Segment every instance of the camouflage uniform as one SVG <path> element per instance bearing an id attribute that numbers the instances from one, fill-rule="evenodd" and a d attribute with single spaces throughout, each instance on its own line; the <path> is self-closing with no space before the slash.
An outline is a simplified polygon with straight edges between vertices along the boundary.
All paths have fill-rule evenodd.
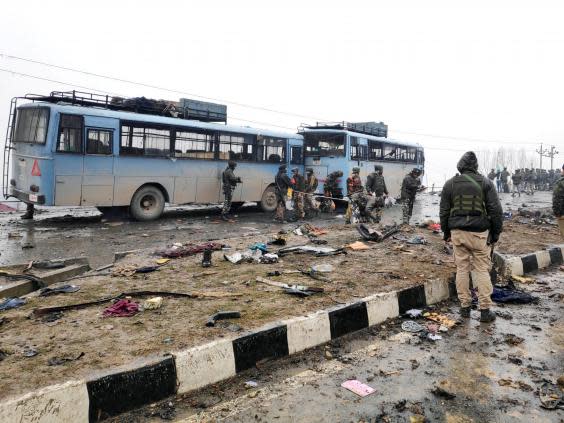
<path id="1" fill-rule="evenodd" d="M 311 168 L 308 168 L 307 171 L 305 183 L 305 192 L 306 192 L 304 200 L 305 212 L 315 214 L 320 210 L 317 205 L 314 201 L 313 195 L 316 191 L 318 186 L 318 181 Z"/>
<path id="2" fill-rule="evenodd" d="M 417 169 L 413 169 L 403 180 L 401 188 L 401 197 L 402 207 L 403 223 L 408 224 L 410 219 L 412 215 L 413 207 L 416 194 L 421 184 L 418 176 L 420 171 Z"/>
<path id="3" fill-rule="evenodd" d="M 381 219 L 386 196 L 389 194 L 386 185 L 385 180 L 382 174 L 384 168 L 380 165 L 375 165 L 375 172 L 371 173 L 367 178 L 366 189 L 373 197 L 369 203 L 368 207 L 371 214 L 376 223 L 379 223 Z"/>
<path id="4" fill-rule="evenodd" d="M 552 205 L 554 214 L 557 219 L 561 235 L 564 239 L 564 165 L 563 168 L 563 172 L 561 177 L 554 187 L 553 194 Z"/>
<path id="5" fill-rule="evenodd" d="M 228 167 L 224 171 L 222 175 L 222 187 L 224 196 L 224 200 L 222 210 L 222 218 L 225 220 L 231 208 L 232 200 L 232 195 L 237 183 L 241 183 L 241 178 L 234 176 L 234 170 L 237 164 L 233 161 L 228 161 Z"/>
<path id="6" fill-rule="evenodd" d="M 286 208 L 286 200 L 287 196 L 288 188 L 293 187 L 290 179 L 286 173 L 286 165 L 281 165 L 277 174 L 275 177 L 275 191 L 277 199 L 277 206 L 275 214 L 275 219 L 279 221 L 283 221 L 285 216 L 284 215 Z"/>
<path id="7" fill-rule="evenodd" d="M 299 168 L 295 168 L 291 170 L 293 173 L 292 182 L 294 190 L 292 196 L 295 213 L 297 219 L 303 219 L 305 216 L 304 208 L 305 186 L 305 179 L 303 175 L 299 174 Z"/>
<path id="8" fill-rule="evenodd" d="M 329 198 L 323 199 L 321 206 L 322 210 L 326 212 L 331 212 L 334 208 L 334 201 L 330 198 L 342 198 L 342 194 L 341 190 L 338 185 L 338 178 L 341 178 L 344 174 L 340 171 L 336 171 L 329 174 L 326 179 L 324 185 L 324 196 Z"/>
<path id="9" fill-rule="evenodd" d="M 359 210 L 364 210 L 367 204 L 367 200 L 362 183 L 361 179 L 359 175 L 360 169 L 355 167 L 352 172 L 353 172 L 352 176 L 347 179 L 347 194 L 350 199 L 350 203 L 349 204 L 345 215 L 346 223 L 351 223 L 353 212 L 353 203 Z"/>

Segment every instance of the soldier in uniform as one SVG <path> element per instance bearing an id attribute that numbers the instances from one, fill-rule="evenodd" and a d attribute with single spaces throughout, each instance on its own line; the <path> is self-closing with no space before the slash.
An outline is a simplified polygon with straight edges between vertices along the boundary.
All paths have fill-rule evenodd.
<path id="1" fill-rule="evenodd" d="M 279 166 L 279 170 L 275 178 L 275 190 L 277 201 L 277 206 L 275 214 L 275 220 L 279 222 L 284 222 L 285 213 L 286 209 L 286 201 L 288 189 L 292 187 L 292 184 L 290 179 L 286 173 L 287 167 L 285 164 Z"/>
<path id="2" fill-rule="evenodd" d="M 507 167 L 504 167 L 503 170 L 500 175 L 501 180 L 502 184 L 503 192 L 505 193 L 509 193 L 508 179 L 509 179 L 510 174 L 507 169 Z"/>
<path id="3" fill-rule="evenodd" d="M 519 169 L 517 169 L 511 178 L 513 183 L 512 197 L 514 197 L 516 192 L 517 192 L 519 197 L 520 197 L 522 189 L 522 175 Z"/>
<path id="4" fill-rule="evenodd" d="M 318 186 L 318 181 L 316 177 L 312 168 L 306 168 L 305 190 L 306 194 L 304 199 L 305 213 L 316 214 L 320 210 L 314 200 L 313 193 L 314 195 L 316 191 Z"/>
<path id="5" fill-rule="evenodd" d="M 237 165 L 235 161 L 229 159 L 227 168 L 224 171 L 222 175 L 222 187 L 224 196 L 224 200 L 223 205 L 221 216 L 222 220 L 227 221 L 229 220 L 229 212 L 231 208 L 232 200 L 232 196 L 233 192 L 236 187 L 237 183 L 242 183 L 241 178 L 234 175 L 234 171 Z"/>
<path id="6" fill-rule="evenodd" d="M 558 221 L 558 225 L 560 230 L 561 235 L 564 239 L 564 164 L 561 171 L 561 177 L 555 185 L 553 192 L 552 206 L 554 214 Z"/>
<path id="7" fill-rule="evenodd" d="M 488 177 L 492 182 L 494 181 L 496 177 L 496 173 L 494 169 L 491 169 L 488 175 Z"/>
<path id="8" fill-rule="evenodd" d="M 409 174 L 405 176 L 402 182 L 401 191 L 401 195 L 400 200 L 402 203 L 402 207 L 403 223 L 408 225 L 413 211 L 413 207 L 416 195 L 419 190 L 421 186 L 421 182 L 419 178 L 420 174 L 420 169 L 414 168 Z"/>
<path id="9" fill-rule="evenodd" d="M 305 177 L 299 173 L 299 168 L 296 167 L 292 169 L 292 179 L 291 179 L 293 190 L 292 197 L 295 213 L 297 219 L 303 219 L 305 216 L 304 207 Z"/>
<path id="10" fill-rule="evenodd" d="M 367 192 L 373 197 L 369 203 L 368 208 L 372 215 L 376 223 L 380 222 L 382 216 L 382 212 L 385 202 L 385 198 L 388 194 L 388 192 L 383 174 L 383 165 L 374 165 L 375 172 L 368 175 L 366 185 Z"/>
<path id="11" fill-rule="evenodd" d="M 326 179 L 324 185 L 324 196 L 329 198 L 324 198 L 321 205 L 323 212 L 329 212 L 334 210 L 334 200 L 331 198 L 342 198 L 342 194 L 341 190 L 338 185 L 338 179 L 344 176 L 343 175 L 342 171 L 336 171 L 329 174 Z"/>
<path id="12" fill-rule="evenodd" d="M 464 154 L 456 166 L 460 173 L 446 182 L 442 191 L 440 207 L 440 221 L 446 243 L 452 241 L 457 269 L 456 280 L 456 287 L 461 306 L 460 313 L 462 317 L 469 318 L 472 299 L 470 289 L 470 275 L 472 272 L 472 281 L 478 292 L 479 307 L 481 312 L 480 321 L 489 322 L 495 320 L 496 314 L 490 310 L 493 303 L 490 297 L 493 291 L 490 275 L 492 246 L 497 242 L 502 231 L 503 211 L 495 188 L 491 181 L 478 173 L 478 163 L 475 153 L 470 151 Z"/>
<path id="13" fill-rule="evenodd" d="M 364 190 L 360 176 L 360 168 L 354 167 L 352 170 L 352 174 L 347 180 L 347 195 L 350 200 L 345 216 L 346 220 L 346 223 L 351 223 L 352 213 L 353 212 L 352 207 L 353 204 L 360 209 L 364 209 L 366 205 L 364 193 Z"/>

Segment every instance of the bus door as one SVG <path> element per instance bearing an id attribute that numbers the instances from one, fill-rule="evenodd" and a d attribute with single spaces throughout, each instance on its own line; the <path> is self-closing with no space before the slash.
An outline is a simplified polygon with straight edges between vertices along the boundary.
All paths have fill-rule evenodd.
<path id="1" fill-rule="evenodd" d="M 84 125 L 84 117 L 80 115 L 64 114 L 60 114 L 59 119 L 59 125 L 57 134 L 54 158 L 55 180 L 55 200 L 54 204 L 57 206 L 77 206 L 81 205 L 81 190 L 84 158 L 83 151 Z"/>
<path id="2" fill-rule="evenodd" d="M 82 181 L 81 204 L 85 206 L 112 206 L 113 202 L 114 180 L 113 170 L 114 166 L 114 149 L 118 148 L 115 134 L 117 134 L 118 123 L 118 119 L 98 118 L 87 117 L 85 131 L 84 168 Z"/>

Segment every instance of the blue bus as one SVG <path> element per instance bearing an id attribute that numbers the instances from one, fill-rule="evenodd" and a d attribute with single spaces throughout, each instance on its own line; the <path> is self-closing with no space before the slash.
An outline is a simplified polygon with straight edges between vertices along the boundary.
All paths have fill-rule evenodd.
<path id="1" fill-rule="evenodd" d="M 383 166 L 387 187 L 390 195 L 395 197 L 399 196 L 403 177 L 414 168 L 424 170 L 424 150 L 420 144 L 390 139 L 381 135 L 387 135 L 387 127 L 382 128 L 383 124 L 371 125 L 362 125 L 346 122 L 337 123 L 317 123 L 316 125 L 302 126 L 300 132 L 304 138 L 304 146 L 305 166 L 313 169 L 323 190 L 323 183 L 329 174 L 336 171 L 342 171 L 344 176 L 339 182 L 341 193 L 336 196 L 346 196 L 346 177 L 352 174 L 353 167 L 359 167 L 362 181 L 366 181 L 367 176 L 374 171 L 374 165 L 379 164 Z"/>
<path id="2" fill-rule="evenodd" d="M 161 105 L 158 111 L 131 103 L 124 103 L 124 99 L 74 92 L 52 92 L 49 96 L 26 95 L 24 104 L 18 105 L 18 98 L 12 101 L 4 153 L 3 187 L 5 197 L 14 197 L 26 203 L 47 206 L 94 206 L 104 213 L 116 207 L 128 207 L 133 218 L 144 221 L 156 219 L 162 214 L 165 204 L 216 204 L 222 202 L 221 176 L 230 158 L 238 163 L 237 173 L 242 179 L 233 194 L 234 207 L 249 201 L 258 203 L 265 212 L 274 211 L 276 204 L 274 177 L 280 164 L 301 168 L 312 167 L 320 182 L 319 194 L 323 193 L 323 183 L 328 173 L 340 169 L 345 176 L 341 181 L 342 191 L 346 194 L 346 177 L 355 166 L 360 167 L 363 179 L 373 170 L 373 163 L 384 163 L 387 184 L 392 195 L 397 195 L 404 175 L 413 167 L 423 168 L 424 159 L 422 146 L 387 139 L 372 131 L 350 124 L 308 126 L 295 134 L 217 123 L 227 118 L 186 112 L 178 103 Z"/>
<path id="3" fill-rule="evenodd" d="M 238 163 L 237 173 L 244 180 L 233 193 L 234 205 L 257 201 L 265 211 L 272 211 L 277 207 L 273 181 L 280 164 L 303 166 L 303 140 L 301 136 L 272 131 L 103 108 L 69 104 L 68 98 L 28 96 L 33 101 L 14 108 L 5 147 L 4 174 L 5 196 L 15 197 L 27 203 L 49 206 L 96 206 L 103 212 L 113 207 L 127 206 L 136 220 L 151 220 L 160 217 L 165 204 L 208 204 L 222 202 L 221 175 L 230 158 Z M 11 177 L 7 172 L 11 166 Z"/>

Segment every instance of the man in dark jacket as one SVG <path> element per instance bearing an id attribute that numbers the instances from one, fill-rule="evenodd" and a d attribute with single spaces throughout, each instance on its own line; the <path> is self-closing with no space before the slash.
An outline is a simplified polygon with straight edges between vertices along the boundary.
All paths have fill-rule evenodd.
<path id="1" fill-rule="evenodd" d="M 517 193 L 518 193 L 519 198 L 520 196 L 522 191 L 522 187 L 523 175 L 521 174 L 520 169 L 517 169 L 511 178 L 512 178 L 513 188 L 512 193 L 512 197 L 514 197 L 516 192 Z"/>
<path id="2" fill-rule="evenodd" d="M 456 166 L 460 173 L 446 182 L 442 191 L 440 207 L 440 220 L 445 242 L 452 241 L 457 269 L 456 280 L 456 287 L 461 306 L 461 317 L 469 317 L 472 298 L 470 291 L 470 273 L 472 272 L 473 284 L 478 290 L 479 307 L 481 311 L 480 321 L 487 322 L 495 320 L 495 314 L 489 309 L 493 305 L 491 297 L 493 289 L 489 273 L 491 266 L 491 248 L 497 242 L 502 231 L 503 211 L 495 187 L 491 181 L 478 173 L 478 163 L 475 153 L 470 151 L 464 154 Z"/>
<path id="3" fill-rule="evenodd" d="M 558 224 L 560 231 L 562 237 L 564 237 L 564 164 L 561 171 L 561 176 L 557 183 L 554 186 L 552 203 L 553 211 L 555 216 L 558 220 Z"/>
<path id="4" fill-rule="evenodd" d="M 421 186 L 421 182 L 419 178 L 420 174 L 420 169 L 414 168 L 409 174 L 404 177 L 401 188 L 401 195 L 400 199 L 402 206 L 403 223 L 408 225 L 413 211 L 413 207 L 416 195 L 419 190 Z"/>
<path id="5" fill-rule="evenodd" d="M 292 185 L 291 181 L 286 172 L 287 166 L 285 165 L 280 165 L 279 170 L 275 178 L 275 190 L 277 201 L 277 205 L 275 217 L 275 221 L 284 222 L 284 215 L 286 208 L 286 201 L 288 190 Z"/>
<path id="6" fill-rule="evenodd" d="M 237 183 L 242 183 L 241 178 L 234 175 L 234 171 L 237 165 L 235 161 L 229 159 L 227 168 L 224 171 L 222 175 L 222 186 L 224 197 L 223 207 L 222 209 L 221 218 L 225 221 L 229 221 L 229 212 L 231 208 L 233 191 L 235 190 Z"/>
<path id="7" fill-rule="evenodd" d="M 509 187 L 508 183 L 510 174 L 506 167 L 504 167 L 500 175 L 501 180 L 504 194 L 505 193 L 509 193 Z"/>
<path id="8" fill-rule="evenodd" d="M 372 213 L 372 216 L 376 223 L 380 222 L 382 216 L 382 212 L 385 202 L 385 198 L 388 194 L 388 192 L 383 174 L 383 165 L 374 165 L 375 172 L 368 175 L 366 184 L 366 188 L 368 192 L 372 197 L 368 204 L 369 211 Z"/>

